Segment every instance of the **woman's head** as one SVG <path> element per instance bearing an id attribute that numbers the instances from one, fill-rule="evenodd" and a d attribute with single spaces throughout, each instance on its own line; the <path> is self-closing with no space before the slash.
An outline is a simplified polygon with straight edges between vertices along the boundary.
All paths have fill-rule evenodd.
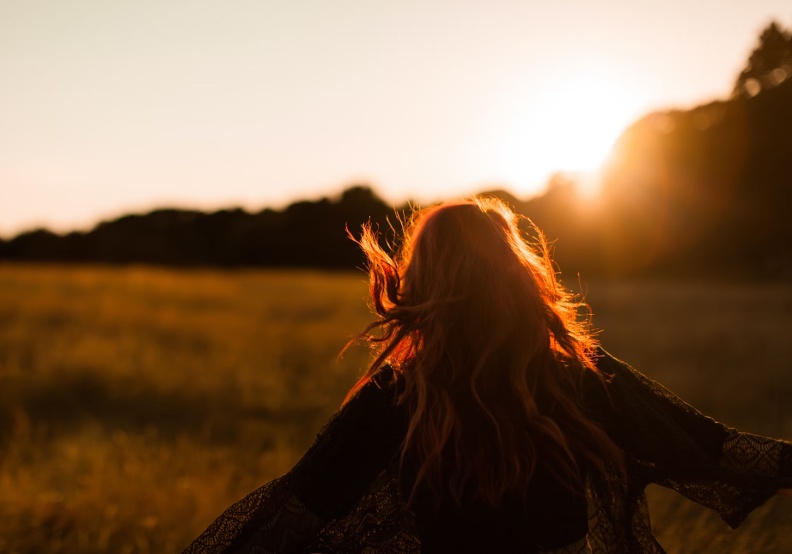
<path id="1" fill-rule="evenodd" d="M 518 216 L 498 199 L 476 198 L 470 200 L 440 204 L 415 212 L 404 228 L 402 243 L 393 257 L 384 252 L 372 227 L 365 225 L 359 242 L 369 261 L 371 303 L 378 317 L 363 333 L 375 346 L 377 355 L 368 372 L 350 393 L 350 399 L 385 362 L 391 364 L 404 384 L 401 400 L 409 407 L 410 421 L 401 456 L 417 461 L 416 487 L 423 481 L 435 494 L 447 489 L 458 502 L 472 495 L 495 505 L 506 491 L 526 485 L 537 463 L 542 463 L 570 484 L 579 477 L 578 459 L 596 459 L 598 446 L 612 447 L 603 433 L 583 416 L 571 392 L 583 371 L 596 371 L 592 359 L 595 341 L 577 314 L 580 305 L 559 283 L 542 233 L 527 220 L 523 220 L 534 238 L 524 237 Z M 449 458 L 455 460 L 452 470 L 447 465 Z"/>
<path id="2" fill-rule="evenodd" d="M 516 225 L 511 214 L 500 203 L 480 201 L 441 205 L 419 212 L 412 226 L 407 229 L 407 235 L 398 260 L 403 275 L 402 292 L 404 301 L 419 303 L 433 299 L 441 299 L 462 301 L 482 292 L 482 287 L 505 272 L 513 273 L 522 267 L 518 249 L 515 244 Z"/>
<path id="3" fill-rule="evenodd" d="M 485 358 L 493 353 L 485 350 L 516 340 L 524 353 L 551 348 L 566 358 L 577 358 L 585 364 L 593 346 L 593 340 L 577 317 L 578 303 L 559 285 L 543 235 L 525 218 L 525 226 L 533 232 L 533 241 L 528 243 L 520 227 L 520 218 L 502 202 L 493 198 L 475 198 L 470 200 L 436 205 L 416 212 L 405 226 L 401 246 L 392 259 L 380 248 L 375 233 L 366 225 L 360 243 L 369 260 L 371 291 L 375 311 L 397 336 L 400 331 L 410 331 L 403 339 L 392 344 L 394 352 L 383 350 L 383 356 L 399 367 L 416 353 L 415 339 L 425 344 L 439 335 L 451 349 L 450 355 L 479 346 Z"/>
<path id="4" fill-rule="evenodd" d="M 413 225 L 407 229 L 407 235 L 397 262 L 402 273 L 402 302 L 417 304 L 439 300 L 449 303 L 463 303 L 494 293 L 508 282 L 528 277 L 532 274 L 533 253 L 524 248 L 514 216 L 504 205 L 494 201 L 477 200 L 436 206 L 419 213 Z"/>

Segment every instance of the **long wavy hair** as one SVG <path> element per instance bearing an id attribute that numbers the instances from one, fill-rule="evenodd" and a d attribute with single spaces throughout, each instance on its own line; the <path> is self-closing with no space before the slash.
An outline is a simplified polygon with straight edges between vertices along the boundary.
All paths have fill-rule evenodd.
<path id="1" fill-rule="evenodd" d="M 409 421 L 401 452 L 402 468 L 408 458 L 415 468 L 411 500 L 422 483 L 438 501 L 447 490 L 457 504 L 475 498 L 495 507 L 508 491 L 526 489 L 538 463 L 571 488 L 582 492 L 584 462 L 601 467 L 605 459 L 618 459 L 620 452 L 602 429 L 584 415 L 575 392 L 584 372 L 598 372 L 594 363 L 596 341 L 586 321 L 577 316 L 582 304 L 559 283 L 543 234 L 530 223 L 534 237 L 529 239 L 520 232 L 518 216 L 498 199 L 477 197 L 471 200 L 436 205 L 416 212 L 404 226 L 403 242 L 393 258 L 379 245 L 377 233 L 366 224 L 358 241 L 368 259 L 371 301 L 378 318 L 360 334 L 375 347 L 375 360 L 347 396 L 346 403 L 386 364 L 390 364 L 403 385 L 398 401 L 408 407 Z"/>

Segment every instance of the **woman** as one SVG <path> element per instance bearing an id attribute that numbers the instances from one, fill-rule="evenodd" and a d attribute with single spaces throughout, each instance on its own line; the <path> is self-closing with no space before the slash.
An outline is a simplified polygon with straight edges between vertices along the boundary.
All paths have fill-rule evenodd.
<path id="1" fill-rule="evenodd" d="M 303 459 L 288 474 L 267 484 L 230 508 L 185 551 L 194 552 L 663 552 L 650 530 L 643 490 L 649 482 L 667 486 L 716 511 L 733 527 L 779 489 L 792 487 L 792 444 L 734 431 L 702 415 L 657 384 L 600 349 L 577 313 L 580 306 L 558 283 L 543 237 L 530 244 L 521 236 L 516 215 L 496 199 L 479 199 L 430 207 L 414 215 L 397 256 L 393 259 L 380 248 L 375 233 L 366 225 L 359 243 L 369 259 L 371 298 L 378 318 L 361 335 L 373 343 L 377 356 Z"/>

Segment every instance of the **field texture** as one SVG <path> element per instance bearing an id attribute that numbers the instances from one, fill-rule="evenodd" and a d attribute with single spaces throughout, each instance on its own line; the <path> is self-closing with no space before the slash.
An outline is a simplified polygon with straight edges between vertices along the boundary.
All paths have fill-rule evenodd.
<path id="1" fill-rule="evenodd" d="M 369 355 L 361 348 L 350 350 L 340 361 L 335 358 L 347 339 L 369 322 L 364 275 L 347 273 L 178 271 L 144 268 L 102 268 L 0 265 L 0 553 L 135 553 L 179 551 L 230 503 L 264 482 L 285 472 L 299 458 L 365 365 Z M 788 284 L 727 284 L 651 282 L 590 282 L 587 293 L 603 345 L 714 417 L 747 431 L 792 439 L 792 286 Z M 672 493 L 649 489 L 654 529 L 669 552 L 792 553 L 792 498 L 775 498 L 754 513 L 742 528 L 734 532 L 708 512 Z"/>

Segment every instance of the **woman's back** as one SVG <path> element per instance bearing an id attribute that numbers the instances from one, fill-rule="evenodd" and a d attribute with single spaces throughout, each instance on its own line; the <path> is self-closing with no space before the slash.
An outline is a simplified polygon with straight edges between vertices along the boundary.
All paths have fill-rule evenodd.
<path id="1" fill-rule="evenodd" d="M 527 488 L 508 491 L 496 507 L 477 498 L 459 503 L 448 494 L 438 499 L 426 486 L 419 487 L 410 504 L 423 552 L 514 552 L 527 553 L 553 550 L 584 538 L 588 527 L 585 491 L 571 489 L 539 463 Z M 348 402 L 335 426 L 336 431 L 291 471 L 296 492 L 307 509 L 324 517 L 341 517 L 360 498 L 385 468 L 398 466 L 400 447 L 406 433 L 409 417 L 404 406 L 397 403 L 398 387 L 391 369 L 386 366 Z M 400 488 L 405 494 L 411 490 L 418 464 L 408 459 L 398 472 Z M 450 476 L 455 462 L 452 456 L 446 456 Z"/>

